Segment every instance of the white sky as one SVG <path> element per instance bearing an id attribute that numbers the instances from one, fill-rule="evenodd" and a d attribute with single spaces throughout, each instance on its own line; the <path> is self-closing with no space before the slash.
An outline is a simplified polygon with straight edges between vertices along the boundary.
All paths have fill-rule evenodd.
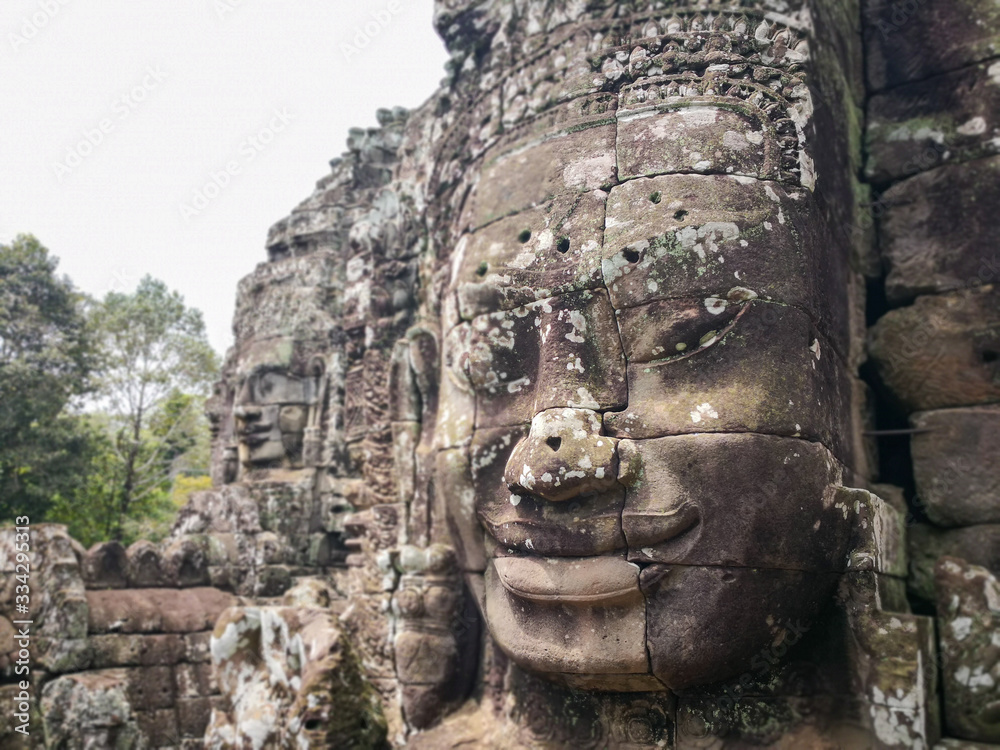
<path id="1" fill-rule="evenodd" d="M 60 260 L 59 268 L 82 290 L 99 297 L 111 289 L 129 292 L 146 272 L 184 294 L 187 304 L 203 310 L 211 343 L 221 354 L 233 342 L 230 329 L 237 281 L 265 259 L 266 230 L 311 193 L 315 181 L 328 172 L 327 162 L 344 151 L 348 128 L 376 126 L 376 108 L 421 105 L 444 76 L 445 49 L 431 27 L 431 0 L 0 0 L 0 243 L 22 232 L 35 234 Z M 239 170 L 196 215 L 185 216 L 181 206 L 232 161 Z M 351 49 L 365 25 L 377 33 L 355 54 Z M 274 126 L 275 132 L 253 143 L 248 139 Z M 99 144 L 78 146 L 89 135 Z M 374 25 L 375 13 L 388 23 Z"/>

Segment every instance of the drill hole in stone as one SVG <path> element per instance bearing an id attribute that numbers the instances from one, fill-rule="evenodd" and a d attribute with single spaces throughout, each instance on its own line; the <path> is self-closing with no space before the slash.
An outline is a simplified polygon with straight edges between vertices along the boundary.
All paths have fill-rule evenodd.
<path id="1" fill-rule="evenodd" d="M 484 261 L 481 262 L 476 271 L 476 274 L 481 277 L 485 276 L 488 270 L 488 263 Z"/>
<path id="2" fill-rule="evenodd" d="M 564 254 L 568 252 L 570 248 L 570 242 L 569 238 L 565 237 L 561 237 L 556 244 L 556 248 L 559 253 Z"/>
<path id="3" fill-rule="evenodd" d="M 677 210 L 674 215 L 674 219 L 677 221 L 684 221 L 686 217 L 688 212 L 685 210 Z"/>
<path id="4" fill-rule="evenodd" d="M 989 350 L 981 352 L 981 359 L 983 363 L 987 364 L 991 364 L 997 362 L 999 355 L 997 351 Z"/>
<path id="5" fill-rule="evenodd" d="M 531 230 L 526 229 L 521 231 L 518 237 L 519 242 L 523 244 L 528 242 L 531 237 Z"/>
<path id="6" fill-rule="evenodd" d="M 546 439 L 546 443 L 555 453 L 559 450 L 561 446 L 561 438 L 557 437 L 550 437 Z"/>
<path id="7" fill-rule="evenodd" d="M 640 255 L 638 251 L 630 247 L 626 247 L 622 252 L 626 260 L 630 263 L 636 263 L 640 260 Z"/>
<path id="8" fill-rule="evenodd" d="M 305 727 L 306 731 L 316 731 L 322 728 L 322 722 L 317 719 L 311 719 L 305 722 Z"/>
<path id="9" fill-rule="evenodd" d="M 659 204 L 661 200 L 662 196 L 658 190 L 650 194 L 649 199 L 653 204 Z"/>

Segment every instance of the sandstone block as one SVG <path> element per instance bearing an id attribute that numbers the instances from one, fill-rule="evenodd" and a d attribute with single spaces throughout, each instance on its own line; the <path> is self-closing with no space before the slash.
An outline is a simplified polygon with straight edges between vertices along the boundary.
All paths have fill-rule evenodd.
<path id="1" fill-rule="evenodd" d="M 601 114 L 572 124 L 539 142 L 531 138 L 525 143 L 496 147 L 485 154 L 481 179 L 469 199 L 467 211 L 463 214 L 462 225 L 475 229 L 488 222 L 546 202 L 552 198 L 600 189 L 615 182 L 616 159 L 615 155 L 616 129 L 613 115 Z"/>
<path id="2" fill-rule="evenodd" d="M 985 524 L 961 528 L 943 529 L 927 524 L 921 524 L 910 527 L 908 537 L 910 573 L 907 583 L 911 593 L 927 602 L 935 602 L 934 587 L 935 567 L 938 559 L 945 556 L 962 558 L 970 564 L 979 566 L 1000 574 L 1000 524 Z"/>
<path id="3" fill-rule="evenodd" d="M 202 697 L 218 693 L 219 689 L 212 672 L 211 664 L 207 663 L 177 665 L 174 669 L 178 698 L 185 699 Z"/>
<path id="4" fill-rule="evenodd" d="M 522 306 L 536 301 L 540 295 L 545 297 L 600 287 L 603 283 L 601 268 L 601 245 L 604 233 L 606 193 L 598 191 L 578 196 L 565 196 L 487 225 L 464 237 L 456 251 L 462 260 L 455 279 L 461 316 L 467 320 L 481 314 Z"/>
<path id="5" fill-rule="evenodd" d="M 175 539 L 166 544 L 163 550 L 164 564 L 168 580 L 175 581 L 177 586 L 182 588 L 208 585 L 209 579 L 207 545 L 205 540 L 196 537 Z"/>
<path id="6" fill-rule="evenodd" d="M 817 331 L 805 312 L 756 300 L 746 303 L 729 324 L 706 332 L 696 348 L 651 354 L 660 358 L 654 361 L 628 363 L 629 408 L 604 414 L 606 434 L 620 438 L 645 439 L 677 434 L 711 432 L 752 432 L 822 441 L 844 464 L 854 465 L 850 431 L 853 421 L 850 410 L 851 382 L 845 367 L 825 337 Z M 623 329 L 623 339 L 633 329 Z"/>
<path id="7" fill-rule="evenodd" d="M 889 311 L 869 332 L 869 351 L 882 380 L 906 411 L 918 411 L 985 404 L 1000 400 L 1000 287 L 989 285 L 978 289 L 949 294 L 920 296 L 912 306 Z"/>
<path id="8" fill-rule="evenodd" d="M 792 305 L 806 312 L 846 359 L 847 353 L 847 254 L 827 238 L 812 194 L 777 183 L 720 175 L 670 175 L 633 180 L 613 188 L 608 199 L 607 224 L 604 240 L 603 276 L 616 311 L 662 300 L 693 298 L 718 316 L 729 304 L 757 298 Z"/>
<path id="9" fill-rule="evenodd" d="M 92 654 L 93 669 L 130 666 L 167 666 L 176 664 L 184 658 L 184 641 L 180 635 L 144 635 L 120 633 L 116 634 L 93 635 L 88 640 Z"/>
<path id="10" fill-rule="evenodd" d="M 141 737 L 131 700 L 128 670 L 116 669 L 80 673 L 60 677 L 48 683 L 43 690 L 41 703 L 47 741 L 54 746 L 77 750 L 94 747 L 137 747 Z"/>
<path id="11" fill-rule="evenodd" d="M 620 522 L 625 492 L 622 488 L 575 498 L 569 502 L 552 502 L 529 495 L 517 495 L 508 489 L 505 475 L 509 466 L 513 471 L 522 468 L 508 463 L 513 447 L 528 436 L 527 428 L 511 427 L 477 431 L 471 447 L 470 459 L 477 515 L 482 525 L 493 538 L 510 549 L 531 554 L 583 556 L 623 550 L 626 546 Z"/>
<path id="12" fill-rule="evenodd" d="M 184 634 L 182 637 L 184 645 L 184 654 L 183 661 L 190 663 L 201 663 L 211 661 L 210 649 L 211 631 L 208 630 L 203 632 Z"/>
<path id="13" fill-rule="evenodd" d="M 1000 742 L 1000 619 L 1000 583 L 990 571 L 957 558 L 945 557 L 938 561 L 935 573 L 935 582 L 939 637 L 941 648 L 945 724 L 949 734 L 971 740 L 985 742 Z"/>
<path id="14" fill-rule="evenodd" d="M 158 546 L 147 540 L 140 540 L 131 545 L 126 552 L 127 558 L 127 577 L 130 588 L 145 588 L 164 587 L 176 584 L 170 580 L 170 576 L 163 559 L 162 553 Z"/>
<path id="15" fill-rule="evenodd" d="M 603 594 L 592 589 L 595 584 L 619 585 L 618 599 L 590 603 L 585 595 L 571 599 L 565 596 L 570 580 L 563 578 L 550 580 L 547 585 L 561 593 L 544 595 L 546 562 L 538 558 L 504 558 L 491 560 L 486 571 L 487 602 L 486 617 L 493 637 L 501 649 L 524 667 L 549 673 L 635 675 L 646 675 L 649 667 L 645 639 L 646 612 L 639 587 L 639 568 L 617 557 L 583 558 L 588 563 L 566 571 L 576 585 L 573 590 L 589 588 L 590 596 Z M 617 562 L 622 581 L 610 581 L 604 563 Z M 591 561 L 602 566 L 599 580 L 589 574 Z"/>
<path id="16" fill-rule="evenodd" d="M 622 407 L 626 402 L 625 363 L 613 310 L 605 290 L 578 292 L 541 300 L 521 308 L 480 316 L 470 323 L 469 353 L 459 373 L 476 393 L 476 428 L 527 423 L 539 412 L 551 408 L 586 408 L 596 410 Z"/>
<path id="17" fill-rule="evenodd" d="M 172 666 L 148 666 L 125 669 L 128 701 L 134 710 L 145 710 L 168 709 L 173 707 L 177 697 Z"/>
<path id="18" fill-rule="evenodd" d="M 866 137 L 869 157 L 865 172 L 871 182 L 880 183 L 901 178 L 945 164 L 994 155 L 1000 151 L 998 112 L 1000 112 L 1000 62 L 986 62 L 914 83 L 905 84 L 870 99 Z"/>
<path id="19" fill-rule="evenodd" d="M 205 734 L 214 706 L 212 700 L 207 697 L 197 697 L 195 698 L 179 698 L 176 705 L 177 727 L 181 736 L 191 738 L 202 738 Z"/>
<path id="20" fill-rule="evenodd" d="M 128 563 L 124 547 L 118 542 L 113 541 L 94 544 L 86 553 L 83 565 L 83 576 L 88 588 L 125 588 L 127 584 L 126 572 Z"/>
<path id="21" fill-rule="evenodd" d="M 901 3 L 896 0 L 870 0 L 864 4 L 864 31 L 869 84 L 876 91 L 906 83 L 920 81 L 997 55 L 1000 51 L 1000 13 L 996 5 L 986 0 L 952 0 L 946 3 L 932 2 Z"/>
<path id="22" fill-rule="evenodd" d="M 221 612 L 237 600 L 232 595 L 213 588 L 181 589 L 133 589 L 122 591 L 92 591 L 87 594 L 90 615 L 89 628 L 91 633 L 96 634 L 113 632 L 128 633 L 193 633 L 209 629 Z"/>
<path id="23" fill-rule="evenodd" d="M 881 250 L 889 269 L 885 285 L 890 302 L 906 302 L 919 294 L 938 293 L 975 287 L 1000 281 L 1000 260 L 993 240 L 1000 226 L 996 208 L 1000 203 L 1000 156 L 956 165 L 944 166 L 913 177 L 895 185 L 882 196 L 885 211 L 881 224 Z"/>
<path id="24" fill-rule="evenodd" d="M 180 734 L 178 729 L 177 716 L 176 712 L 173 708 L 147 711 L 136 711 L 134 715 L 139 731 L 151 748 L 178 748 L 180 744 Z"/>
<path id="25" fill-rule="evenodd" d="M 1000 405 L 921 412 L 911 416 L 911 423 L 915 429 L 928 431 L 914 434 L 911 439 L 911 450 L 919 503 L 931 521 L 940 526 L 947 527 L 1000 523 Z"/>
<path id="26" fill-rule="evenodd" d="M 702 434 L 667 437 L 650 440 L 623 440 L 621 445 L 622 479 L 627 487 L 622 522 L 631 560 L 638 563 L 792 569 L 819 572 L 834 572 L 847 570 L 849 543 L 857 520 L 854 501 L 836 496 L 844 470 L 822 445 L 801 440 L 749 434 Z"/>

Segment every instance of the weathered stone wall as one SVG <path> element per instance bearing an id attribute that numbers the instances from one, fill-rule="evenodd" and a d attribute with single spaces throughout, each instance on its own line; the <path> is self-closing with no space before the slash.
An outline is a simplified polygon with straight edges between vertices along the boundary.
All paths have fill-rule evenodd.
<path id="1" fill-rule="evenodd" d="M 0 598 L 0 634 L 2 638 L 2 693 L 5 705 L 12 705 L 19 677 L 15 671 L 20 651 L 13 620 L 31 620 L 29 646 L 34 714 L 30 739 L 14 733 L 9 723 L 0 740 L 5 748 L 68 747 L 201 747 L 210 712 L 222 700 L 212 670 L 209 649 L 211 631 L 219 615 L 239 600 L 231 593 L 209 586 L 205 555 L 186 544 L 167 544 L 163 548 L 141 541 L 126 549 L 117 544 L 100 544 L 85 552 L 60 526 L 44 524 L 31 528 L 31 612 L 15 614 L 14 530 L 0 530 L 0 569 L 5 579 Z"/>
<path id="2" fill-rule="evenodd" d="M 965 740 L 1000 744 L 1000 717 L 996 702 L 997 660 L 995 644 L 1000 642 L 994 574 L 1000 573 L 1000 394 L 1000 266 L 996 236 L 1000 223 L 1000 12 L 996 3 L 966 0 L 944 3 L 869 0 L 864 13 L 869 85 L 866 179 L 877 189 L 867 224 L 877 225 L 885 288 L 883 308 L 870 333 L 869 347 L 883 396 L 884 427 L 910 429 L 913 434 L 891 439 L 888 447 L 900 465 L 912 458 L 911 494 L 911 595 L 926 611 L 936 611 L 940 644 L 945 734 Z"/>

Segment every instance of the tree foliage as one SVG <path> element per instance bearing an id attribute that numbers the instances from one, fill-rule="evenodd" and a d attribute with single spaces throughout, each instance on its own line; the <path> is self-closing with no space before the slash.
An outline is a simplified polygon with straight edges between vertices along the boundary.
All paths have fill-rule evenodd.
<path id="1" fill-rule="evenodd" d="M 95 305 L 90 319 L 101 351 L 100 374 L 96 384 L 101 410 L 107 417 L 114 482 L 103 489 L 102 507 L 109 508 L 105 533 L 108 538 L 124 539 L 127 519 L 144 509 L 153 514 L 168 494 L 178 460 L 193 449 L 206 429 L 203 412 L 204 399 L 218 370 L 218 357 L 207 342 L 201 312 L 185 306 L 182 297 L 148 275 L 132 294 L 112 292 Z"/>
<path id="2" fill-rule="evenodd" d="M 57 495 L 73 492 L 95 451 L 95 435 L 80 417 L 68 409 L 74 400 L 88 392 L 95 363 L 92 337 L 85 315 L 85 297 L 75 289 L 69 279 L 56 273 L 58 261 L 34 236 L 20 235 L 8 245 L 0 245 L 0 518 L 23 514 L 39 521 Z"/>
<path id="3" fill-rule="evenodd" d="M 0 245 L 0 523 L 17 515 L 67 524 L 72 535 L 87 544 L 112 538 L 128 542 L 140 537 L 156 539 L 166 534 L 182 496 L 207 482 L 210 440 L 203 404 L 218 368 L 217 358 L 207 341 L 200 311 L 187 308 L 181 296 L 147 275 L 133 293 L 110 292 L 102 301 L 90 300 L 56 272 L 58 261 L 35 237 L 23 234 L 8 245 Z"/>

